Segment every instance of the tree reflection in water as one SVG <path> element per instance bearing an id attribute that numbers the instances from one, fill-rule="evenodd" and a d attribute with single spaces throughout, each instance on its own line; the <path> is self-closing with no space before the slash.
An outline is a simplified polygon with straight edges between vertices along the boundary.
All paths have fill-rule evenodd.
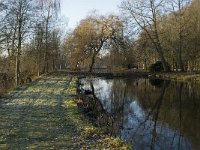
<path id="1" fill-rule="evenodd" d="M 187 150 L 190 149 L 200 149 L 200 103 L 199 99 L 200 95 L 200 85 L 193 83 L 186 83 L 172 82 L 161 80 L 135 79 L 107 79 L 97 78 L 88 80 L 86 79 L 82 79 L 82 89 L 89 89 L 93 91 L 92 98 L 88 101 L 91 114 L 92 111 L 97 125 L 107 130 L 110 134 L 119 136 L 123 139 L 132 143 L 134 149 L 175 149 Z"/>

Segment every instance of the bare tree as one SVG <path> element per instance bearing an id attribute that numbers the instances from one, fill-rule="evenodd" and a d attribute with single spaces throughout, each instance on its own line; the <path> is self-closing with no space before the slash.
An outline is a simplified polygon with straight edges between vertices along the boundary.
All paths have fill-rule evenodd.
<path id="1" fill-rule="evenodd" d="M 186 10 L 187 12 L 189 5 L 190 7 L 191 0 L 173 0 L 169 3 L 171 4 L 171 9 L 174 20 L 173 18 L 173 26 L 170 26 L 176 29 L 178 31 L 176 32 L 172 33 L 175 34 L 175 35 L 172 36 L 176 36 L 176 35 L 175 33 L 177 33 L 177 35 L 176 39 L 177 37 L 178 45 L 177 43 L 175 47 L 174 45 L 175 56 L 176 54 L 177 68 L 182 71 L 186 70 L 184 68 L 184 67 L 182 55 L 184 42 L 184 39 L 186 35 L 184 35 L 185 33 L 186 27 L 188 23 L 190 18 L 186 17 Z"/>
<path id="2" fill-rule="evenodd" d="M 42 55 L 41 51 L 42 53 L 43 40 L 44 30 L 41 23 L 39 23 L 36 25 L 36 29 L 35 33 L 36 31 L 35 40 L 36 44 L 37 58 L 37 75 L 40 76 L 41 68 L 41 53 Z"/>
<path id="3" fill-rule="evenodd" d="M 4 32 L 6 36 L 6 40 L 8 53 L 10 56 L 13 55 L 15 56 L 15 79 L 16 85 L 19 85 L 20 81 L 20 56 L 22 52 L 22 46 L 25 34 L 26 34 L 29 28 L 29 22 L 31 18 L 31 12 L 33 9 L 33 1 L 31 0 L 8 0 L 2 2 L 4 6 L 4 18 L 5 28 Z M 10 50 L 11 48 L 11 52 Z"/>
<path id="4" fill-rule="evenodd" d="M 90 58 L 89 68 L 89 72 L 92 72 L 93 67 L 95 63 L 95 60 L 100 51 L 104 48 L 105 48 L 106 44 L 109 40 L 113 40 L 120 36 L 121 38 L 123 33 L 122 31 L 123 27 L 121 20 L 116 16 L 112 15 L 106 17 L 104 16 L 90 16 L 85 19 L 83 19 L 74 31 L 72 36 L 69 36 L 69 38 L 66 42 L 67 45 L 68 43 L 68 47 L 72 48 L 74 52 L 72 53 L 72 57 L 76 57 L 77 58 L 75 62 L 76 62 L 75 66 L 79 65 L 80 62 L 86 59 Z"/>
<path id="5" fill-rule="evenodd" d="M 8 68 L 7 70 L 11 75 L 15 77 L 16 86 L 18 86 L 25 77 L 27 73 L 34 73 L 39 75 L 42 73 L 47 72 L 51 69 L 56 69 L 57 61 L 57 57 L 59 52 L 60 36 L 57 28 L 55 25 L 55 21 L 58 16 L 58 14 L 60 7 L 60 1 L 58 0 L 0 0 L 0 22 L 1 20 L 0 29 L 0 51 L 3 52 L 3 50 L 5 55 L 5 60 L 8 62 L 6 67 Z M 42 72 L 42 67 L 43 69 L 44 72 Z"/>
<path id="6" fill-rule="evenodd" d="M 44 19 L 45 35 L 45 48 L 44 59 L 46 63 L 46 65 L 44 67 L 44 72 L 48 72 L 49 70 L 49 57 L 48 59 L 49 55 L 48 48 L 49 48 L 48 46 L 49 34 L 50 30 L 48 29 L 52 28 L 50 26 L 52 22 L 57 16 L 60 9 L 60 0 L 40 0 L 39 3 L 39 5 L 41 9 L 41 14 L 43 21 Z"/>
<path id="7" fill-rule="evenodd" d="M 161 42 L 159 29 L 158 25 L 161 20 L 162 22 L 162 17 L 164 16 L 166 12 L 165 6 L 165 1 L 163 0 L 145 0 L 147 1 L 141 0 L 127 0 L 123 1 L 120 7 L 122 10 L 127 19 L 132 22 L 132 23 L 137 25 L 139 29 L 145 32 L 150 40 L 154 46 L 155 49 L 158 54 L 163 66 L 164 70 L 164 71 L 168 71 L 167 64 L 166 60 L 164 56 L 164 49 Z"/>

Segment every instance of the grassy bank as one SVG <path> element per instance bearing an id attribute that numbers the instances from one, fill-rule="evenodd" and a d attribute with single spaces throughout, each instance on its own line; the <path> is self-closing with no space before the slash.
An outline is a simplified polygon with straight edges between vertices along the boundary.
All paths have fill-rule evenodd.
<path id="1" fill-rule="evenodd" d="M 151 78 L 151 77 L 155 78 L 154 77 L 168 80 L 179 81 L 184 82 L 191 81 L 200 83 L 200 73 L 188 72 L 171 72 L 167 73 L 150 73 L 149 77 Z"/>
<path id="2" fill-rule="evenodd" d="M 84 118 L 82 114 L 80 113 L 74 100 L 76 95 L 76 84 L 77 78 L 70 76 L 50 76 L 46 77 L 43 77 L 25 86 L 18 88 L 0 99 L 0 116 L 1 120 L 0 125 L 0 149 L 128 149 L 130 148 L 119 139 L 111 137 L 103 133 L 100 129 L 96 128 Z"/>

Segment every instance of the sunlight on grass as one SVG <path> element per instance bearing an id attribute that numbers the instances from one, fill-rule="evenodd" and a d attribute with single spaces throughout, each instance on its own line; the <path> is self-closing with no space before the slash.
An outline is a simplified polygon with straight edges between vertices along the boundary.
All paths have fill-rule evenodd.
<path id="1" fill-rule="evenodd" d="M 63 105 L 62 106 L 66 108 L 71 107 L 76 107 L 76 105 L 73 100 L 68 99 L 64 101 L 63 100 Z"/>
<path id="2" fill-rule="evenodd" d="M 123 142 L 121 139 L 108 136 L 108 135 L 103 134 L 103 131 L 102 133 L 101 129 L 91 126 L 86 126 L 83 130 L 80 136 L 80 139 L 84 141 L 93 140 L 94 143 L 90 142 L 90 144 L 86 145 L 84 145 L 83 149 L 92 149 L 96 147 L 100 148 L 101 149 L 114 149 L 127 150 L 131 149 L 131 147 Z"/>
<path id="3" fill-rule="evenodd" d="M 58 105 L 58 104 L 57 100 L 49 100 L 39 99 L 34 102 L 34 106 L 50 106 L 54 107 Z"/>
<path id="4" fill-rule="evenodd" d="M 39 98 L 35 100 L 33 99 L 19 99 L 9 100 L 11 101 L 6 104 L 9 106 L 18 106 L 16 105 L 25 106 L 32 106 L 30 105 L 35 106 L 51 106 L 53 107 L 58 105 L 58 101 L 55 99 L 51 100 L 53 99 L 50 100 L 46 99 L 39 99 Z"/>
<path id="5" fill-rule="evenodd" d="M 14 106 L 19 105 L 24 106 L 28 105 L 33 104 L 34 100 L 26 99 L 16 99 L 12 100 L 9 100 L 11 101 L 6 104 L 9 106 Z"/>
<path id="6" fill-rule="evenodd" d="M 0 107 L 0 115 L 1 119 L 0 126 L 0 149 L 10 149 L 14 148 L 19 149 L 38 149 L 36 148 L 48 149 L 56 145 L 64 147 L 68 145 L 68 141 L 72 139 L 71 134 L 68 134 L 66 128 L 72 130 L 71 132 L 75 131 L 72 125 L 69 124 L 71 121 L 67 118 L 69 114 L 66 111 L 64 106 L 72 106 L 72 103 L 67 103 L 67 97 L 69 97 L 66 92 L 69 87 L 71 81 L 76 79 L 69 77 L 58 78 L 50 77 L 45 77 L 41 79 L 32 83 L 28 87 L 19 88 L 15 91 L 11 92 L 10 97 L 9 95 L 2 101 L 4 102 L 2 107 Z M 72 126 L 73 128 L 70 129 L 68 126 Z M 60 141 L 56 141 L 59 137 Z"/>
<path id="7" fill-rule="evenodd" d="M 66 92 L 67 94 L 72 96 L 76 94 L 76 89 L 77 83 L 76 85 L 77 79 L 75 78 L 74 77 L 70 83 L 69 87 Z"/>
<path id="8" fill-rule="evenodd" d="M 108 142 L 113 141 L 112 147 L 118 143 L 118 141 L 112 140 L 106 140 L 110 137 L 104 135 L 99 129 L 93 127 L 81 114 L 78 109 L 77 105 L 73 99 L 76 94 L 77 82 L 77 78 L 69 77 L 44 77 L 39 80 L 32 83 L 27 86 L 28 87 L 19 88 L 15 91 L 14 91 L 4 99 L 1 107 L 0 108 L 0 116 L 1 120 L 0 125 L 0 149 L 58 149 L 56 148 L 65 149 L 88 149 L 92 148 L 97 149 L 102 148 L 102 149 L 109 146 Z"/>
<path id="9" fill-rule="evenodd" d="M 49 80 L 44 79 L 39 80 L 37 83 L 30 86 L 24 91 L 23 92 L 19 97 L 11 98 L 8 100 L 7 105 L 11 105 L 16 106 L 16 105 L 27 106 L 33 105 L 34 106 L 57 106 L 58 104 L 58 100 L 61 99 L 67 95 L 68 93 L 75 94 L 76 90 L 70 86 L 70 88 L 68 88 L 68 84 L 70 84 L 66 81 L 70 81 L 70 78 L 69 77 L 61 78 L 62 79 L 56 78 L 52 78 L 48 77 Z M 63 93 L 64 90 L 65 92 L 65 88 L 67 92 Z M 75 82 L 75 79 L 72 80 Z"/>

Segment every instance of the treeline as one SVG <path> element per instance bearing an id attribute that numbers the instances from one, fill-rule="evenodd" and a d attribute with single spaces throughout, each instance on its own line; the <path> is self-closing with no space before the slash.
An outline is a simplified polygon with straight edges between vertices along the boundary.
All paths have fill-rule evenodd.
<path id="1" fill-rule="evenodd" d="M 200 53 L 200 46 L 199 42 L 200 36 L 200 0 L 150 0 L 145 1 L 141 0 L 124 0 L 119 8 L 122 13 L 122 16 L 111 15 L 105 16 L 95 15 L 95 13 L 83 19 L 77 27 L 65 38 L 65 48 L 68 59 L 70 63 L 70 67 L 75 69 L 80 68 L 91 71 L 91 68 L 95 66 L 96 68 L 103 67 L 114 69 L 125 68 L 139 68 L 147 70 L 149 69 L 150 65 L 160 61 L 164 71 L 198 71 L 200 63 L 199 57 Z"/>
<path id="2" fill-rule="evenodd" d="M 134 68 L 148 70 L 151 65 L 159 61 L 164 71 L 198 71 L 200 66 L 200 14 L 200 0 L 194 0 L 123 0 L 119 8 L 122 15 L 118 16 L 113 14 L 107 15 L 99 15 L 94 13 L 81 20 L 74 30 L 69 32 L 63 41 L 61 37 L 61 30 L 58 24 L 60 22 L 59 18 L 60 4 L 60 0 L 0 0 L 0 7 L 0 72 L 15 77 L 16 86 L 26 78 L 26 76 L 37 75 L 49 72 L 53 70 L 70 68 L 75 70 L 80 69 L 84 69 L 91 72 L 93 68 L 107 68 L 115 70 L 118 69 L 129 69 Z"/>
<path id="3" fill-rule="evenodd" d="M 60 50 L 61 35 L 58 26 L 58 14 L 60 10 L 60 0 L 2 0 L 0 3 L 0 61 L 0 72 L 8 75 L 14 78 L 16 85 L 18 85 L 26 80 L 27 76 L 39 75 L 43 73 L 46 73 L 59 67 L 60 67 L 62 59 L 60 59 L 62 56 Z"/>
<path id="4" fill-rule="evenodd" d="M 65 40 L 64 44 L 64 48 L 67 55 L 67 59 L 69 60 L 69 64 L 70 68 L 75 69 L 87 69 L 90 73 L 95 65 L 96 68 L 98 64 L 99 67 L 103 67 L 104 65 L 108 66 L 108 62 L 103 61 L 100 59 L 102 59 L 108 55 L 108 52 L 110 55 L 111 50 L 115 47 L 122 48 L 119 46 L 119 42 L 121 42 L 123 38 L 123 24 L 118 16 L 112 15 L 105 16 L 95 15 L 93 14 L 82 20 L 81 21 L 77 27 L 70 33 L 68 35 Z"/>
<path id="5" fill-rule="evenodd" d="M 145 64 L 146 69 L 150 64 L 160 60 L 162 63 L 165 71 L 168 71 L 168 65 L 171 65 L 171 70 L 182 71 L 198 71 L 200 66 L 200 58 L 199 60 L 200 52 L 200 47 L 199 43 L 200 35 L 200 18 L 199 14 L 200 6 L 200 0 L 194 0 L 193 1 L 187 0 L 178 0 L 158 1 L 150 0 L 143 3 L 141 3 L 142 1 L 126 1 L 122 3 L 121 7 L 126 17 L 131 23 L 136 24 L 140 27 L 141 31 L 138 38 L 135 42 L 135 51 L 139 51 L 140 57 L 136 57 L 138 61 Z"/>

